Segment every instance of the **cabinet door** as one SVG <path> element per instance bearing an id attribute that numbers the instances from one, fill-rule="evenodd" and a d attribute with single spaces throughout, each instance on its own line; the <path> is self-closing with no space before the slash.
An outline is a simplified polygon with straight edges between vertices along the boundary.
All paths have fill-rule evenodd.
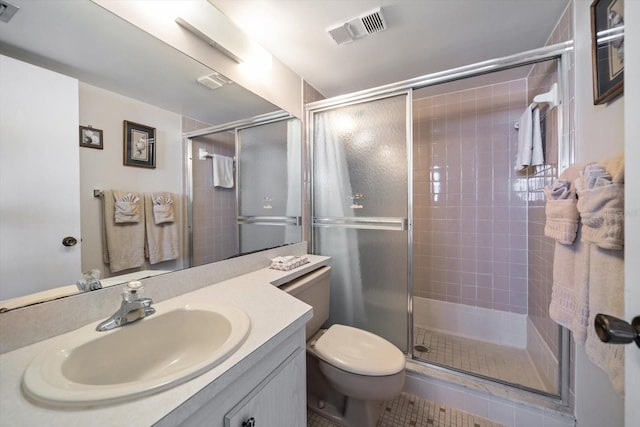
<path id="1" fill-rule="evenodd" d="M 294 352 L 268 376 L 248 395 L 225 416 L 225 427 L 301 427 L 306 426 L 306 388 L 305 371 L 306 363 L 304 350 L 300 348 Z"/>

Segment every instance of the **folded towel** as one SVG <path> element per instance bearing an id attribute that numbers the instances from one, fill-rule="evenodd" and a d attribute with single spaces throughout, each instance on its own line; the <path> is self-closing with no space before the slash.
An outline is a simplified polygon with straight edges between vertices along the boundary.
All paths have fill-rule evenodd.
<path id="1" fill-rule="evenodd" d="M 173 210 L 174 222 L 165 222 L 156 224 L 154 220 L 153 201 L 159 197 L 170 197 L 173 201 L 177 197 L 168 193 L 145 193 L 144 198 L 145 203 L 146 227 L 146 235 L 147 239 L 146 244 L 147 255 L 149 259 L 149 263 L 153 265 L 160 262 L 177 259 L 180 255 L 180 239 L 177 216 L 178 216 L 177 210 Z"/>
<path id="2" fill-rule="evenodd" d="M 577 208 L 577 201 L 575 189 L 572 182 L 583 167 L 583 165 L 574 165 L 566 170 L 562 175 L 549 186 L 543 190 L 546 197 L 545 211 L 546 217 L 544 232 L 545 236 L 550 237 L 565 245 L 571 245 L 575 239 L 578 226 L 579 214 Z"/>
<path id="3" fill-rule="evenodd" d="M 233 188 L 234 184 L 233 163 L 233 158 L 216 154 L 213 158 L 213 177 L 214 187 Z"/>
<path id="4" fill-rule="evenodd" d="M 582 237 L 583 241 L 592 243 L 604 249 L 617 250 L 622 250 L 624 246 L 624 157 L 622 153 L 599 164 L 592 164 L 585 167 L 580 177 L 576 179 L 575 186 L 577 190 L 578 198 L 577 208 L 580 214 L 583 230 Z"/>
<path id="5" fill-rule="evenodd" d="M 169 223 L 174 222 L 173 203 L 174 203 L 172 197 L 170 193 L 155 193 L 152 195 L 153 207 L 153 216 L 155 224 Z"/>
<path id="6" fill-rule="evenodd" d="M 136 223 L 140 222 L 140 217 L 139 213 L 141 204 L 140 199 L 137 194 L 133 193 L 114 190 L 113 195 L 115 199 L 115 208 L 114 217 L 116 223 Z"/>
<path id="7" fill-rule="evenodd" d="M 595 244 L 601 248 L 615 250 L 622 250 L 624 246 L 624 184 L 609 184 L 609 185 L 578 191 L 578 199 L 577 208 L 580 214 L 583 230 L 582 237 L 583 241 Z"/>
<path id="8" fill-rule="evenodd" d="M 590 287 L 588 300 L 589 308 L 588 328 L 585 349 L 588 358 L 607 374 L 613 387 L 620 395 L 624 395 L 624 378 L 625 374 L 624 361 L 625 346 L 602 343 L 598 338 L 594 326 L 594 319 L 597 314 L 602 313 L 625 319 L 624 312 L 624 256 L 623 251 L 611 251 L 591 245 L 591 249 L 589 270 L 590 282 Z"/>
<path id="9" fill-rule="evenodd" d="M 296 268 L 309 262 L 306 256 L 285 256 L 277 257 L 271 260 L 271 264 L 269 268 L 283 271 L 287 271 Z"/>
<path id="10" fill-rule="evenodd" d="M 516 170 L 520 171 L 530 166 L 540 165 L 544 163 L 543 154 L 542 139 L 540 127 L 540 116 L 539 109 L 532 104 L 525 109 L 520 118 L 519 124 L 517 154 L 516 163 Z"/>
<path id="11" fill-rule="evenodd" d="M 145 231 L 144 222 L 140 221 L 138 222 L 116 223 L 115 216 L 115 205 L 116 197 L 114 197 L 115 191 L 107 190 L 103 196 L 103 222 L 104 228 L 103 251 L 103 261 L 108 264 L 111 272 L 116 272 L 144 265 L 144 241 Z M 139 211 L 145 207 L 139 205 Z"/>

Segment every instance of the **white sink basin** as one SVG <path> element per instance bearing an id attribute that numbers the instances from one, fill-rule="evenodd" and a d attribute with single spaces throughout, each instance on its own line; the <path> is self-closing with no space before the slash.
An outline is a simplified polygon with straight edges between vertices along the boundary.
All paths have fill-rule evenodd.
<path id="1" fill-rule="evenodd" d="M 206 303 L 198 303 L 177 305 L 166 302 L 155 306 L 158 312 L 141 320 L 107 332 L 96 332 L 94 323 L 60 337 L 53 345 L 35 358 L 26 370 L 23 379 L 23 389 L 28 396 L 39 402 L 55 406 L 82 407 L 122 402 L 170 388 L 187 381 L 205 372 L 225 360 L 242 344 L 250 330 L 250 320 L 245 312 L 235 306 Z"/>

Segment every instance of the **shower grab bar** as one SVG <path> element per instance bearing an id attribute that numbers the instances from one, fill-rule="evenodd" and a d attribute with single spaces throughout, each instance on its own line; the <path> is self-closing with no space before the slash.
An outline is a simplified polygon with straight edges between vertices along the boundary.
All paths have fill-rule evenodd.
<path id="1" fill-rule="evenodd" d="M 408 229 L 408 219 L 399 217 L 320 217 L 312 219 L 312 226 L 315 227 L 332 228 L 330 227 L 343 228 L 370 229 L 404 231 Z"/>
<path id="2" fill-rule="evenodd" d="M 303 223 L 301 217 L 295 216 L 237 216 L 237 224 L 267 225 L 280 226 L 299 226 Z"/>

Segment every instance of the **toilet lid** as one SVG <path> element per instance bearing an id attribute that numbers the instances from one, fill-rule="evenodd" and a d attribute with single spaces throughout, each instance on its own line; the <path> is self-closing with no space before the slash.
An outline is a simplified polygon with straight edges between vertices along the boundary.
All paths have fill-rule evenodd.
<path id="1" fill-rule="evenodd" d="M 405 358 L 402 352 L 390 342 L 372 333 L 359 329 L 337 324 L 332 326 L 316 341 L 314 348 L 317 355 L 324 361 L 340 369 L 357 374 L 375 376 L 395 375 L 405 368 Z"/>

